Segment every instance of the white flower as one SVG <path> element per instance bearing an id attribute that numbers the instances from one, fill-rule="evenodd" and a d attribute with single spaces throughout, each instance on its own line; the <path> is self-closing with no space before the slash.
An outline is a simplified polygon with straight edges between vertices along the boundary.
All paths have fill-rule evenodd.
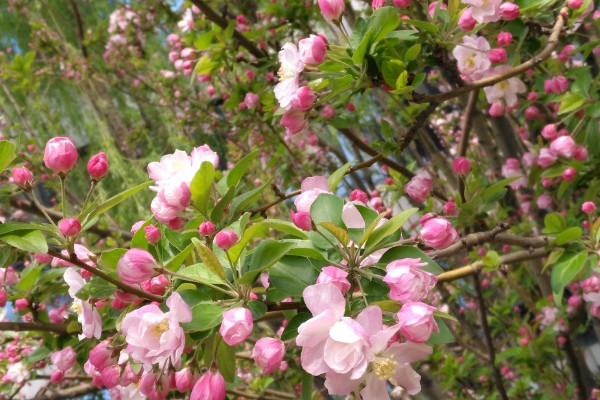
<path id="1" fill-rule="evenodd" d="M 274 89 L 275 95 L 281 107 L 287 110 L 291 107 L 291 102 L 294 95 L 299 87 L 299 75 L 304 69 L 304 63 L 301 61 L 298 49 L 293 43 L 286 43 L 278 55 L 279 60 L 281 64 L 278 74 L 280 80 Z"/>
<path id="2" fill-rule="evenodd" d="M 507 104 L 505 105 L 512 107 L 517 103 L 517 94 L 526 92 L 526 88 L 523 82 L 518 77 L 513 77 L 504 80 L 492 86 L 484 87 L 486 98 L 489 104 L 492 104 L 497 101 L 502 100 Z M 501 65 L 490 70 L 486 76 L 489 77 L 501 74 L 511 69 L 511 67 L 506 65 Z"/>

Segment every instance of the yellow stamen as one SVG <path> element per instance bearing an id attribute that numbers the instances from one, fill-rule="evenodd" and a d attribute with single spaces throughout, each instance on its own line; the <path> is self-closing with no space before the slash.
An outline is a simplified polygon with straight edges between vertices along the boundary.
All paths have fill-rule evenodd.
<path id="1" fill-rule="evenodd" d="M 392 379 L 395 373 L 396 368 L 399 363 L 389 358 L 384 359 L 375 361 L 373 367 L 375 375 L 380 379 L 384 380 L 388 380 Z"/>
<path id="2" fill-rule="evenodd" d="M 153 336 L 159 337 L 165 332 L 169 330 L 169 320 L 165 318 L 162 321 L 151 328 L 151 332 Z"/>

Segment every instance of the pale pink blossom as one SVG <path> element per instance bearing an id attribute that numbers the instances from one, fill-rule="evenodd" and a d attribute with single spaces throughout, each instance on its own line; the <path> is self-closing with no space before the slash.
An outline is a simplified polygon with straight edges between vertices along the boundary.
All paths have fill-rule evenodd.
<path id="1" fill-rule="evenodd" d="M 316 283 L 331 283 L 335 285 L 340 291 L 344 295 L 351 287 L 351 285 L 347 278 L 348 272 L 334 266 L 327 266 L 322 269 L 317 279 Z"/>
<path id="2" fill-rule="evenodd" d="M 63 349 L 59 351 L 55 351 L 51 356 L 51 360 L 54 365 L 60 370 L 64 372 L 70 369 L 75 363 L 77 355 L 71 346 L 68 346 Z"/>
<path id="3" fill-rule="evenodd" d="M 502 15 L 502 11 L 500 7 L 503 0 L 462 0 L 462 4 L 463 3 L 471 5 L 471 13 L 473 18 L 479 23 L 491 22 L 495 22 L 501 19 Z"/>
<path id="4" fill-rule="evenodd" d="M 219 331 L 225 343 L 231 346 L 235 346 L 244 342 L 248 337 L 252 331 L 253 327 L 253 319 L 249 310 L 242 307 L 237 307 L 232 309 L 228 310 L 223 313 L 223 319 Z"/>
<path id="5" fill-rule="evenodd" d="M 319 176 L 305 178 L 301 185 L 301 193 L 294 201 L 294 203 L 298 212 L 306 212 L 310 213 L 310 208 L 312 204 L 321 193 L 329 193 L 329 185 L 326 178 Z"/>
<path id="6" fill-rule="evenodd" d="M 514 190 L 527 186 L 527 179 L 524 173 L 521 168 L 518 160 L 514 158 L 508 158 L 503 166 L 501 171 L 503 176 L 507 178 L 519 177 L 520 178 L 510 183 L 511 188 Z"/>
<path id="7" fill-rule="evenodd" d="M 437 277 L 433 274 L 422 270 L 421 267 L 426 266 L 427 262 L 423 262 L 418 258 L 403 258 L 405 259 L 396 260 L 388 264 L 386 268 L 387 273 L 382 280 L 388 284 L 390 288 L 389 298 L 402 302 L 402 303 L 419 301 L 423 300 L 429 296 L 437 281 Z"/>
<path id="8" fill-rule="evenodd" d="M 293 43 L 286 43 L 278 55 L 279 61 L 281 65 L 278 72 L 279 82 L 274 89 L 275 96 L 282 108 L 288 110 L 291 106 L 291 102 L 295 93 L 299 87 L 299 75 L 304 69 L 304 62 L 302 62 L 298 49 Z"/>
<path id="9" fill-rule="evenodd" d="M 441 217 L 434 217 L 424 222 L 423 227 L 419 232 L 419 236 L 426 245 L 436 249 L 443 249 L 449 247 L 458 238 L 458 234 L 449 221 Z"/>
<path id="10" fill-rule="evenodd" d="M 266 337 L 258 340 L 254 346 L 251 355 L 255 362 L 262 370 L 262 374 L 269 374 L 279 367 L 283 358 L 285 351 L 284 343 L 280 339 Z"/>
<path id="11" fill-rule="evenodd" d="M 523 82 L 518 77 L 513 77 L 504 80 L 491 86 L 484 87 L 484 91 L 486 96 L 487 101 L 491 104 L 497 101 L 503 100 L 507 106 L 512 107 L 517 104 L 517 94 L 526 92 L 526 88 Z M 507 65 L 501 65 L 490 70 L 484 77 L 490 77 L 502 74 L 512 68 Z"/>
<path id="12" fill-rule="evenodd" d="M 363 229 L 365 226 L 365 222 L 362 216 L 356 207 L 356 204 L 353 202 L 348 202 L 343 206 L 342 213 L 342 220 L 348 229 Z M 357 204 L 361 204 L 360 202 Z"/>
<path id="13" fill-rule="evenodd" d="M 462 44 L 458 44 L 454 49 L 452 53 L 457 62 L 457 66 L 459 71 L 468 82 L 482 78 L 491 68 L 491 63 L 488 56 L 488 51 L 490 50 L 490 46 L 487 40 L 481 36 L 464 36 Z"/>
<path id="14" fill-rule="evenodd" d="M 423 343 L 427 341 L 433 332 L 439 332 L 439 329 L 433 317 L 433 312 L 437 308 L 421 302 L 412 302 L 410 303 L 405 303 L 397 314 L 397 318 L 400 325 L 400 331 L 409 341 L 417 343 Z"/>
<path id="15" fill-rule="evenodd" d="M 412 178 L 404 187 L 404 192 L 408 195 L 414 200 L 418 202 L 424 202 L 430 194 L 432 187 L 432 179 L 428 174 L 424 173 L 419 173 Z"/>

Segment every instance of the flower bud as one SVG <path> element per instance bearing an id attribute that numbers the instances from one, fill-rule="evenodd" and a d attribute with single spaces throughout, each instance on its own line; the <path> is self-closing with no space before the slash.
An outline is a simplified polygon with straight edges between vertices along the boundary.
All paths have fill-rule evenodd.
<path id="1" fill-rule="evenodd" d="M 432 187 L 432 180 L 428 175 L 424 174 L 417 174 L 406 184 L 404 188 L 404 192 L 414 200 L 418 202 L 424 202 L 430 194 Z"/>
<path id="2" fill-rule="evenodd" d="M 153 225 L 149 225 L 145 227 L 144 226 L 145 236 L 145 237 L 150 244 L 156 244 L 161 238 L 161 233 L 159 228 Z"/>
<path id="3" fill-rule="evenodd" d="M 296 213 L 292 210 L 290 210 L 290 215 L 293 222 L 297 227 L 303 230 L 308 231 L 312 231 L 312 220 L 311 216 L 309 212 L 298 212 Z"/>
<path id="4" fill-rule="evenodd" d="M 508 21 L 513 20 L 519 17 L 520 13 L 520 8 L 516 4 L 509 2 L 505 2 L 500 5 L 501 14 L 503 19 Z"/>
<path id="5" fill-rule="evenodd" d="M 184 393 L 188 391 L 193 389 L 194 385 L 194 378 L 192 373 L 189 368 L 186 367 L 179 371 L 175 372 L 174 377 L 176 389 L 181 393 Z"/>
<path id="6" fill-rule="evenodd" d="M 538 166 L 539 166 L 543 169 L 547 168 L 555 162 L 557 158 L 556 154 L 550 149 L 546 148 L 542 148 L 539 155 L 538 160 Z"/>
<path id="7" fill-rule="evenodd" d="M 7 302 L 8 294 L 7 296 L 7 291 L 4 289 L 0 289 L 0 307 L 5 307 Z"/>
<path id="8" fill-rule="evenodd" d="M 129 285 L 137 285 L 153 276 L 157 267 L 157 264 L 152 255 L 148 251 L 141 249 L 136 248 L 129 250 L 122 256 L 117 265 L 117 273 L 123 282 Z"/>
<path id="9" fill-rule="evenodd" d="M 548 140 L 552 140 L 556 138 L 557 136 L 557 132 L 556 125 L 554 124 L 549 124 L 545 125 L 541 132 L 541 134 L 544 138 Z"/>
<path id="10" fill-rule="evenodd" d="M 411 0 L 393 0 L 393 3 L 396 7 L 401 8 L 405 8 L 411 5 Z"/>
<path id="11" fill-rule="evenodd" d="M 350 196 L 350 200 L 353 202 L 357 201 L 365 205 L 369 204 L 368 203 L 368 198 L 367 194 L 363 191 L 359 189 L 356 189 L 351 192 Z"/>
<path id="12" fill-rule="evenodd" d="M 68 371 L 75 364 L 77 355 L 71 346 L 68 346 L 63 349 L 59 351 L 54 352 L 51 356 L 51 360 L 54 365 L 60 370 L 64 372 Z"/>
<path id="13" fill-rule="evenodd" d="M 590 215 L 594 212 L 596 208 L 594 203 L 590 201 L 586 201 L 588 202 L 584 202 L 581 207 L 582 212 L 586 213 L 586 214 Z"/>
<path id="14" fill-rule="evenodd" d="M 447 201 L 444 205 L 444 214 L 449 215 L 453 215 L 455 214 L 457 210 L 457 206 L 455 202 L 451 201 Z"/>
<path id="15" fill-rule="evenodd" d="M 325 60 L 326 54 L 326 44 L 324 40 L 319 36 L 310 34 L 309 38 L 303 39 L 298 42 L 299 56 L 301 61 L 305 64 L 312 65 L 316 65 L 320 64 Z"/>
<path id="16" fill-rule="evenodd" d="M 31 189 L 33 185 L 33 177 L 31 172 L 25 167 L 18 167 L 12 169 L 12 176 L 15 184 L 19 185 L 18 186 L 27 190 Z"/>
<path id="17" fill-rule="evenodd" d="M 245 95 L 244 99 L 244 103 L 246 107 L 250 110 L 250 109 L 254 109 L 259 103 L 259 96 L 254 93 L 250 92 Z"/>
<path id="18" fill-rule="evenodd" d="M 16 309 L 20 311 L 24 311 L 28 308 L 29 304 L 28 300 L 24 298 L 20 298 L 16 300 L 15 300 L 14 304 Z"/>
<path id="19" fill-rule="evenodd" d="M 476 26 L 477 22 L 472 16 L 472 12 L 470 8 L 465 8 L 460 17 L 458 22 L 458 26 L 463 30 L 466 31 L 470 31 Z"/>
<path id="20" fill-rule="evenodd" d="M 299 111 L 308 111 L 313 105 L 315 99 L 315 95 L 313 91 L 310 87 L 306 86 L 301 86 L 295 93 L 292 98 L 291 103 L 292 108 Z"/>
<path id="21" fill-rule="evenodd" d="M 343 12 L 344 12 L 345 6 L 344 0 L 317 0 L 322 14 L 326 19 L 330 20 L 335 21 L 339 20 Z"/>
<path id="22" fill-rule="evenodd" d="M 493 117 L 499 117 L 503 115 L 504 111 L 504 106 L 499 102 L 494 102 L 490 107 L 489 111 L 489 115 Z"/>
<path id="23" fill-rule="evenodd" d="M 58 226 L 59 230 L 64 236 L 71 237 L 76 236 L 81 230 L 81 225 L 77 218 L 66 218 L 59 221 Z"/>
<path id="24" fill-rule="evenodd" d="M 103 369 L 101 373 L 101 380 L 105 387 L 109 389 L 115 387 L 119 383 L 120 379 L 120 369 L 119 365 L 113 365 Z"/>
<path id="25" fill-rule="evenodd" d="M 568 0 L 567 3 L 567 4 L 569 8 L 574 10 L 578 9 L 582 6 L 583 2 L 583 0 Z"/>
<path id="26" fill-rule="evenodd" d="M 333 106 L 329 105 L 326 105 L 322 110 L 320 114 L 323 118 L 328 119 L 335 117 L 336 113 L 335 109 Z"/>
<path id="27" fill-rule="evenodd" d="M 586 160 L 588 156 L 588 152 L 586 147 L 582 146 L 579 146 L 575 151 L 573 155 L 573 158 L 578 161 L 584 161 Z"/>
<path id="28" fill-rule="evenodd" d="M 351 288 L 351 283 L 347 280 L 348 272 L 333 266 L 328 266 L 323 268 L 317 279 L 316 283 L 331 283 L 337 287 L 343 295 Z"/>
<path id="29" fill-rule="evenodd" d="M 76 148 L 70 139 L 66 137 L 54 137 L 48 141 L 46 145 L 43 159 L 46 166 L 53 171 L 59 173 L 65 173 L 70 171 L 76 163 L 78 156 Z"/>
<path id="30" fill-rule="evenodd" d="M 225 381 L 222 375 L 217 371 L 210 370 L 203 374 L 195 384 L 191 393 L 190 400 L 224 400 L 226 394 Z"/>
<path id="31" fill-rule="evenodd" d="M 199 230 L 200 235 L 207 236 L 211 236 L 213 235 L 215 231 L 215 227 L 213 223 L 209 221 L 206 221 L 201 223 L 198 230 Z"/>
<path id="32" fill-rule="evenodd" d="M 452 165 L 453 169 L 457 174 L 464 175 L 468 173 L 470 169 L 470 161 L 466 158 L 461 156 L 454 160 Z"/>
<path id="33" fill-rule="evenodd" d="M 509 32 L 503 31 L 498 34 L 497 41 L 498 46 L 504 47 L 510 45 L 513 39 L 513 35 Z"/>
<path id="34" fill-rule="evenodd" d="M 227 250 L 233 246 L 238 240 L 238 236 L 233 230 L 225 229 L 216 234 L 215 238 L 215 242 L 217 246 L 223 250 Z"/>
<path id="35" fill-rule="evenodd" d="M 547 209 L 551 208 L 552 204 L 552 200 L 551 197 L 545 194 L 541 194 L 537 199 L 536 203 L 538 208 L 541 209 Z"/>
<path id="36" fill-rule="evenodd" d="M 286 128 L 286 134 L 293 135 L 298 133 L 305 129 L 308 125 L 308 122 L 305 118 L 304 112 L 297 110 L 290 110 L 284 113 L 280 121 L 281 125 Z"/>
<path id="37" fill-rule="evenodd" d="M 503 48 L 493 48 L 495 49 L 491 49 L 488 53 L 488 57 L 491 63 L 500 63 L 506 61 L 507 57 L 506 50 Z"/>
<path id="38" fill-rule="evenodd" d="M 403 305 L 397 315 L 397 318 L 400 325 L 400 331 L 409 341 L 417 343 L 425 343 L 430 337 L 432 332 L 439 332 L 439 329 L 433 317 L 433 311 L 437 308 L 421 302 L 411 302 Z"/>
<path id="39" fill-rule="evenodd" d="M 235 346 L 244 342 L 248 337 L 252 331 L 253 323 L 252 315 L 248 309 L 241 307 L 237 307 L 224 312 L 223 315 L 223 320 L 221 324 L 219 332 L 227 344 L 231 346 Z"/>
<path id="40" fill-rule="evenodd" d="M 262 370 L 262 374 L 269 374 L 279 367 L 283 358 L 285 350 L 283 341 L 274 338 L 261 338 L 256 343 L 252 351 L 251 356 L 255 362 Z"/>
<path id="41" fill-rule="evenodd" d="M 112 356 L 112 349 L 109 348 L 109 343 L 106 341 L 102 341 L 95 346 L 89 353 L 89 362 L 94 366 L 96 370 L 101 371 L 108 367 L 117 360 Z"/>
<path id="42" fill-rule="evenodd" d="M 61 383 L 63 381 L 64 377 L 64 372 L 60 370 L 53 370 L 50 376 L 50 380 L 52 384 L 57 385 Z"/>
<path id="43" fill-rule="evenodd" d="M 458 234 L 447 219 L 439 217 L 433 217 L 424 222 L 423 227 L 419 233 L 420 238 L 426 245 L 436 249 L 443 249 L 448 247 L 458 238 Z"/>
<path id="44" fill-rule="evenodd" d="M 421 267 L 426 266 L 427 262 L 422 262 L 421 258 L 405 258 L 393 261 L 387 265 L 386 269 L 387 273 L 382 280 L 390 287 L 389 297 L 402 303 L 420 301 L 428 297 L 435 286 L 438 278 L 433 274 L 422 270 Z"/>
<path id="45" fill-rule="evenodd" d="M 154 277 L 147 281 L 141 283 L 141 288 L 145 291 L 149 293 L 162 296 L 166 291 L 167 286 L 171 283 L 169 281 L 163 274 Z"/>
<path id="46" fill-rule="evenodd" d="M 566 181 L 571 181 L 575 179 L 577 175 L 577 171 L 572 167 L 569 167 L 564 170 L 562 175 L 562 179 Z"/>
<path id="47" fill-rule="evenodd" d="M 569 136 L 560 136 L 552 141 L 550 145 L 550 149 L 558 156 L 567 158 L 571 158 L 577 149 L 578 147 L 575 141 Z"/>
<path id="48" fill-rule="evenodd" d="M 98 181 L 104 178 L 108 173 L 109 168 L 109 164 L 105 152 L 101 152 L 93 156 L 92 156 L 87 165 L 87 170 L 93 180 Z"/>

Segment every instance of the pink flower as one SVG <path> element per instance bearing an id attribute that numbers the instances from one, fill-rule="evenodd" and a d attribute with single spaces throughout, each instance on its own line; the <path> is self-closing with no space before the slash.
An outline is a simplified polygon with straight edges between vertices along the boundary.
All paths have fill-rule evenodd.
<path id="1" fill-rule="evenodd" d="M 488 111 L 490 116 L 495 117 L 499 117 L 503 115 L 504 111 L 504 107 L 502 103 L 498 102 L 494 102 L 490 107 L 489 111 Z"/>
<path id="2" fill-rule="evenodd" d="M 500 5 L 500 8 L 502 19 L 509 21 L 518 18 L 520 14 L 520 8 L 516 4 L 509 2 L 505 2 Z"/>
<path id="3" fill-rule="evenodd" d="M 300 59 L 304 64 L 315 65 L 321 64 L 325 60 L 326 54 L 326 44 L 324 40 L 319 36 L 310 34 L 309 38 L 301 39 L 298 44 L 299 49 L 299 53 Z"/>
<path id="4" fill-rule="evenodd" d="M 449 215 L 453 215 L 455 214 L 457 210 L 457 206 L 455 202 L 451 201 L 447 201 L 444 205 L 444 214 Z"/>
<path id="5" fill-rule="evenodd" d="M 238 235 L 232 230 L 226 229 L 221 231 L 215 235 L 215 243 L 219 248 L 223 250 L 227 250 L 233 246 L 238 240 Z"/>
<path id="6" fill-rule="evenodd" d="M 556 138 L 557 136 L 557 132 L 556 125 L 554 124 L 549 124 L 545 125 L 541 132 L 541 134 L 544 138 L 548 140 L 552 140 Z"/>
<path id="7" fill-rule="evenodd" d="M 144 228 L 145 233 L 145 237 L 149 244 L 156 244 L 161 238 L 161 234 L 160 229 L 153 225 L 149 225 Z"/>
<path id="8" fill-rule="evenodd" d="M 244 99 L 244 103 L 245 105 L 248 109 L 252 109 L 256 107 L 259 103 L 259 96 L 254 93 L 250 92 L 245 95 Z"/>
<path id="9" fill-rule="evenodd" d="M 501 10 L 501 6 L 502 0 L 462 0 L 463 3 L 471 5 L 471 12 L 473 17 L 478 23 L 493 22 L 499 21 L 502 15 Z"/>
<path id="10" fill-rule="evenodd" d="M 59 384 L 63 381 L 64 377 L 64 375 L 63 371 L 59 370 L 53 370 L 50 376 L 50 380 L 54 385 L 58 385 Z"/>
<path id="11" fill-rule="evenodd" d="M 522 159 L 525 166 L 531 168 L 536 165 L 537 165 L 538 159 L 537 155 L 534 154 L 530 152 L 528 152 L 524 154 Z"/>
<path id="12" fill-rule="evenodd" d="M 215 228 L 214 224 L 210 221 L 206 221 L 201 223 L 198 229 L 200 234 L 200 235 L 207 236 L 211 236 L 215 233 Z"/>
<path id="13" fill-rule="evenodd" d="M 387 273 L 383 279 L 388 285 L 390 289 L 389 297 L 403 303 L 420 301 L 428 297 L 437 282 L 437 278 L 434 274 L 421 270 L 421 267 L 427 265 L 427 263 L 418 258 L 406 258 L 390 262 L 386 268 Z"/>
<path id="14" fill-rule="evenodd" d="M 546 169 L 547 168 L 555 162 L 557 158 L 556 154 L 550 149 L 548 148 L 543 148 L 540 150 L 540 154 L 538 158 L 538 164 L 542 169 Z"/>
<path id="15" fill-rule="evenodd" d="M 506 50 L 503 48 L 495 48 L 491 50 L 490 50 L 488 54 L 489 60 L 493 63 L 498 63 L 506 61 L 507 57 Z"/>
<path id="16" fill-rule="evenodd" d="M 108 174 L 109 166 L 106 154 L 103 152 L 101 152 L 93 156 L 92 156 L 87 165 L 87 170 L 90 175 L 92 179 L 98 181 L 104 178 Z"/>
<path id="17" fill-rule="evenodd" d="M 223 313 L 223 320 L 220 327 L 219 332 L 227 344 L 231 346 L 235 346 L 244 342 L 248 337 L 252 331 L 253 323 L 252 315 L 248 309 L 241 307 L 238 307 L 228 310 Z"/>
<path id="18" fill-rule="evenodd" d="M 165 292 L 167 287 L 170 283 L 168 279 L 163 275 L 161 274 L 147 281 L 141 283 L 140 287 L 145 291 L 152 294 L 160 295 L 162 296 Z"/>
<path id="19" fill-rule="evenodd" d="M 565 169 L 562 174 L 562 179 L 566 181 L 571 181 L 575 179 L 577 175 L 577 172 L 573 167 L 569 167 Z"/>
<path id="20" fill-rule="evenodd" d="M 567 158 L 571 158 L 574 154 L 578 147 L 576 142 L 569 136 L 560 136 L 553 140 L 550 146 L 550 150 L 554 152 L 558 156 Z"/>
<path id="21" fill-rule="evenodd" d="M 330 105 L 326 105 L 321 111 L 321 116 L 326 119 L 330 119 L 334 117 L 336 114 L 335 108 L 334 107 Z"/>
<path id="22" fill-rule="evenodd" d="M 298 212 L 306 212 L 310 213 L 310 208 L 312 204 L 321 193 L 329 193 L 329 185 L 326 178 L 319 176 L 305 178 L 301 185 L 301 193 L 294 201 L 294 203 Z"/>
<path id="23" fill-rule="evenodd" d="M 299 87 L 299 75 L 304 69 L 304 62 L 302 62 L 298 49 L 293 43 L 286 43 L 278 55 L 281 66 L 278 72 L 279 82 L 274 89 L 275 96 L 279 102 L 280 106 L 284 109 L 288 110 L 293 96 Z"/>
<path id="24" fill-rule="evenodd" d="M 455 172 L 461 175 L 464 175 L 468 173 L 470 169 L 470 161 L 466 158 L 461 156 L 457 158 L 453 161 L 452 165 L 454 172 Z"/>
<path id="25" fill-rule="evenodd" d="M 30 189 L 33 185 L 33 177 L 31 172 L 25 167 L 18 167 L 12 169 L 12 176 L 15 184 L 21 187 L 26 189 Z"/>
<path id="26" fill-rule="evenodd" d="M 363 204 L 363 205 L 367 205 L 368 203 L 368 198 L 367 194 L 363 191 L 358 189 L 356 189 L 352 191 L 350 195 L 350 199 L 352 202 L 357 201 Z"/>
<path id="27" fill-rule="evenodd" d="M 6 285 L 11 285 L 15 284 L 19 282 L 19 278 L 17 274 L 15 273 L 14 268 L 10 266 L 6 268 L 0 268 L 0 284 L 2 283 Z"/>
<path id="28" fill-rule="evenodd" d="M 374 11 L 375 10 L 385 6 L 385 0 L 372 0 L 372 4 L 371 5 Z"/>
<path id="29" fill-rule="evenodd" d="M 135 248 L 127 251 L 121 258 L 117 264 L 117 273 L 123 282 L 129 285 L 136 285 L 150 278 L 155 274 L 155 270 L 158 266 L 152 255 L 148 251 L 141 249 Z"/>
<path id="30" fill-rule="evenodd" d="M 318 2 L 322 15 L 327 19 L 331 21 L 335 21 L 339 20 L 343 12 L 344 12 L 345 6 L 344 0 L 318 0 Z"/>
<path id="31" fill-rule="evenodd" d="M 590 201 L 587 201 L 583 203 L 581 207 L 582 212 L 586 213 L 586 214 L 590 215 L 594 212 L 596 208 L 594 203 Z"/>
<path id="32" fill-rule="evenodd" d="M 59 173 L 65 173 L 70 171 L 76 163 L 78 156 L 76 148 L 70 138 L 66 137 L 54 137 L 48 141 L 46 145 L 43 159 L 46 166 L 53 171 Z"/>
<path id="33" fill-rule="evenodd" d="M 211 369 L 201 376 L 194 386 L 189 400 L 224 400 L 226 395 L 225 381 L 222 375 L 217 371 Z"/>
<path id="34" fill-rule="evenodd" d="M 76 236 L 81 230 L 81 224 L 77 218 L 66 218 L 59 221 L 58 226 L 60 232 L 65 236 L 69 237 Z"/>
<path id="35" fill-rule="evenodd" d="M 427 341 L 431 335 L 432 332 L 439 332 L 439 329 L 433 317 L 433 312 L 436 308 L 421 302 L 412 302 L 404 304 L 398 313 L 397 318 L 400 325 L 400 331 L 409 341 L 417 343 L 423 343 Z"/>
<path id="36" fill-rule="evenodd" d="M 180 211 L 181 210 L 168 204 L 164 201 L 158 196 L 152 200 L 150 207 L 154 217 L 160 222 L 164 224 L 168 224 L 171 220 L 176 219 Z"/>
<path id="37" fill-rule="evenodd" d="M 298 212 L 296 213 L 292 210 L 290 210 L 290 215 L 293 222 L 297 227 L 303 230 L 308 231 L 312 231 L 312 220 L 311 216 L 309 212 Z"/>
<path id="38" fill-rule="evenodd" d="M 54 352 L 51 356 L 51 360 L 54 365 L 60 370 L 64 372 L 70 369 L 74 364 L 76 360 L 77 355 L 70 345 L 59 351 Z"/>
<path id="39" fill-rule="evenodd" d="M 89 362 L 97 369 L 95 370 L 101 371 L 112 364 L 116 363 L 116 358 L 112 354 L 112 350 L 109 346 L 109 343 L 106 341 L 102 341 L 95 346 L 89 353 Z"/>
<path id="40" fill-rule="evenodd" d="M 305 113 L 301 111 L 297 110 L 290 110 L 283 114 L 283 115 L 279 123 L 286 128 L 286 134 L 290 135 L 294 135 L 301 132 L 308 126 L 308 122 L 305 117 Z M 290 105 L 291 108 L 291 102 Z"/>
<path id="41" fill-rule="evenodd" d="M 313 91 L 310 87 L 306 86 L 301 86 L 295 93 L 291 101 L 291 106 L 294 110 L 303 111 L 308 111 L 313 105 L 315 99 L 315 95 Z"/>
<path id="42" fill-rule="evenodd" d="M 98 340 L 101 336 L 102 332 L 102 320 L 97 310 L 89 302 L 78 299 L 74 299 L 72 307 L 78 313 L 78 321 L 82 326 L 82 334 L 78 335 L 80 340 L 85 337 L 90 338 L 94 337 Z"/>
<path id="43" fill-rule="evenodd" d="M 328 266 L 323 268 L 318 277 L 316 282 L 317 284 L 326 283 L 330 283 L 334 285 L 341 293 L 343 295 L 351 288 L 351 284 L 347 279 L 348 273 L 345 271 L 333 266 Z"/>
<path id="44" fill-rule="evenodd" d="M 256 343 L 252 351 L 251 356 L 255 362 L 262 370 L 262 374 L 269 374 L 279 367 L 283 358 L 285 349 L 284 344 L 281 340 L 274 338 L 261 338 Z"/>
<path id="45" fill-rule="evenodd" d="M 563 76 L 557 76 L 545 81 L 544 82 L 544 88 L 548 93 L 561 94 L 567 91 L 569 87 L 569 83 L 567 79 Z"/>
<path id="46" fill-rule="evenodd" d="M 465 79 L 471 81 L 476 80 L 484 76 L 488 72 L 491 67 L 491 63 L 487 55 L 488 51 L 490 50 L 490 46 L 488 42 L 484 37 L 464 36 L 463 39 L 463 43 L 456 46 L 452 53 L 456 60 L 458 69 Z"/>
<path id="47" fill-rule="evenodd" d="M 191 197 L 191 191 L 187 183 L 183 181 L 173 179 L 168 182 L 165 182 L 160 185 L 157 196 L 162 203 L 179 211 L 182 211 L 189 205 Z"/>
<path id="48" fill-rule="evenodd" d="M 551 208 L 552 204 L 552 200 L 551 197 L 545 194 L 541 194 L 537 199 L 536 203 L 538 208 L 541 209 L 546 209 Z"/>
<path id="49" fill-rule="evenodd" d="M 521 178 L 514 181 L 509 185 L 514 189 L 512 190 L 516 190 L 527 185 L 527 181 L 521 168 L 518 160 L 514 158 L 508 158 L 503 166 L 501 171 L 503 176 L 506 178 L 521 177 Z"/>
<path id="50" fill-rule="evenodd" d="M 507 106 L 513 107 L 517 102 L 517 94 L 526 92 L 526 88 L 522 81 L 519 78 L 513 77 L 502 81 L 492 86 L 483 87 L 487 100 L 490 104 L 503 99 Z M 501 74 L 512 68 L 506 65 L 503 65 L 492 68 L 484 77 L 489 77 Z"/>
<path id="51" fill-rule="evenodd" d="M 393 0 L 394 5 L 399 8 L 405 8 L 411 5 L 411 0 Z"/>
<path id="52" fill-rule="evenodd" d="M 458 234 L 449 221 L 441 217 L 434 217 L 424 222 L 423 227 L 419 232 L 419 236 L 426 245 L 436 249 L 443 249 L 449 247 L 458 238 Z"/>
<path id="53" fill-rule="evenodd" d="M 508 46 L 512 42 L 513 38 L 512 34 L 509 32 L 503 31 L 498 34 L 497 41 L 498 45 L 504 47 Z"/>
<path id="54" fill-rule="evenodd" d="M 192 314 L 189 307 L 177 292 L 173 292 L 166 301 L 169 311 L 165 313 L 155 304 L 146 305 L 127 314 L 122 321 L 121 330 L 128 345 L 126 351 L 135 362 L 146 364 L 158 364 L 160 368 L 164 367 L 168 360 L 174 365 L 179 363 L 185 343 L 185 335 L 180 323 L 189 323 L 192 319 Z"/>
<path id="55" fill-rule="evenodd" d="M 344 205 L 342 211 L 342 220 L 348 229 L 363 229 L 365 226 L 365 221 L 353 202 L 349 202 Z"/>
<path id="56" fill-rule="evenodd" d="M 414 200 L 418 202 L 424 202 L 430 194 L 432 187 L 432 180 L 426 173 L 421 173 L 416 175 L 406 184 L 404 188 L 404 192 L 408 195 Z"/>
<path id="57" fill-rule="evenodd" d="M 185 393 L 193 389 L 194 385 L 194 378 L 192 373 L 189 368 L 186 367 L 181 370 L 174 373 L 175 386 L 180 393 Z"/>
<path id="58" fill-rule="evenodd" d="M 466 31 L 470 31 L 476 26 L 477 22 L 472 16 L 472 12 L 470 8 L 465 8 L 460 17 L 458 22 L 458 26 L 463 30 Z"/>

